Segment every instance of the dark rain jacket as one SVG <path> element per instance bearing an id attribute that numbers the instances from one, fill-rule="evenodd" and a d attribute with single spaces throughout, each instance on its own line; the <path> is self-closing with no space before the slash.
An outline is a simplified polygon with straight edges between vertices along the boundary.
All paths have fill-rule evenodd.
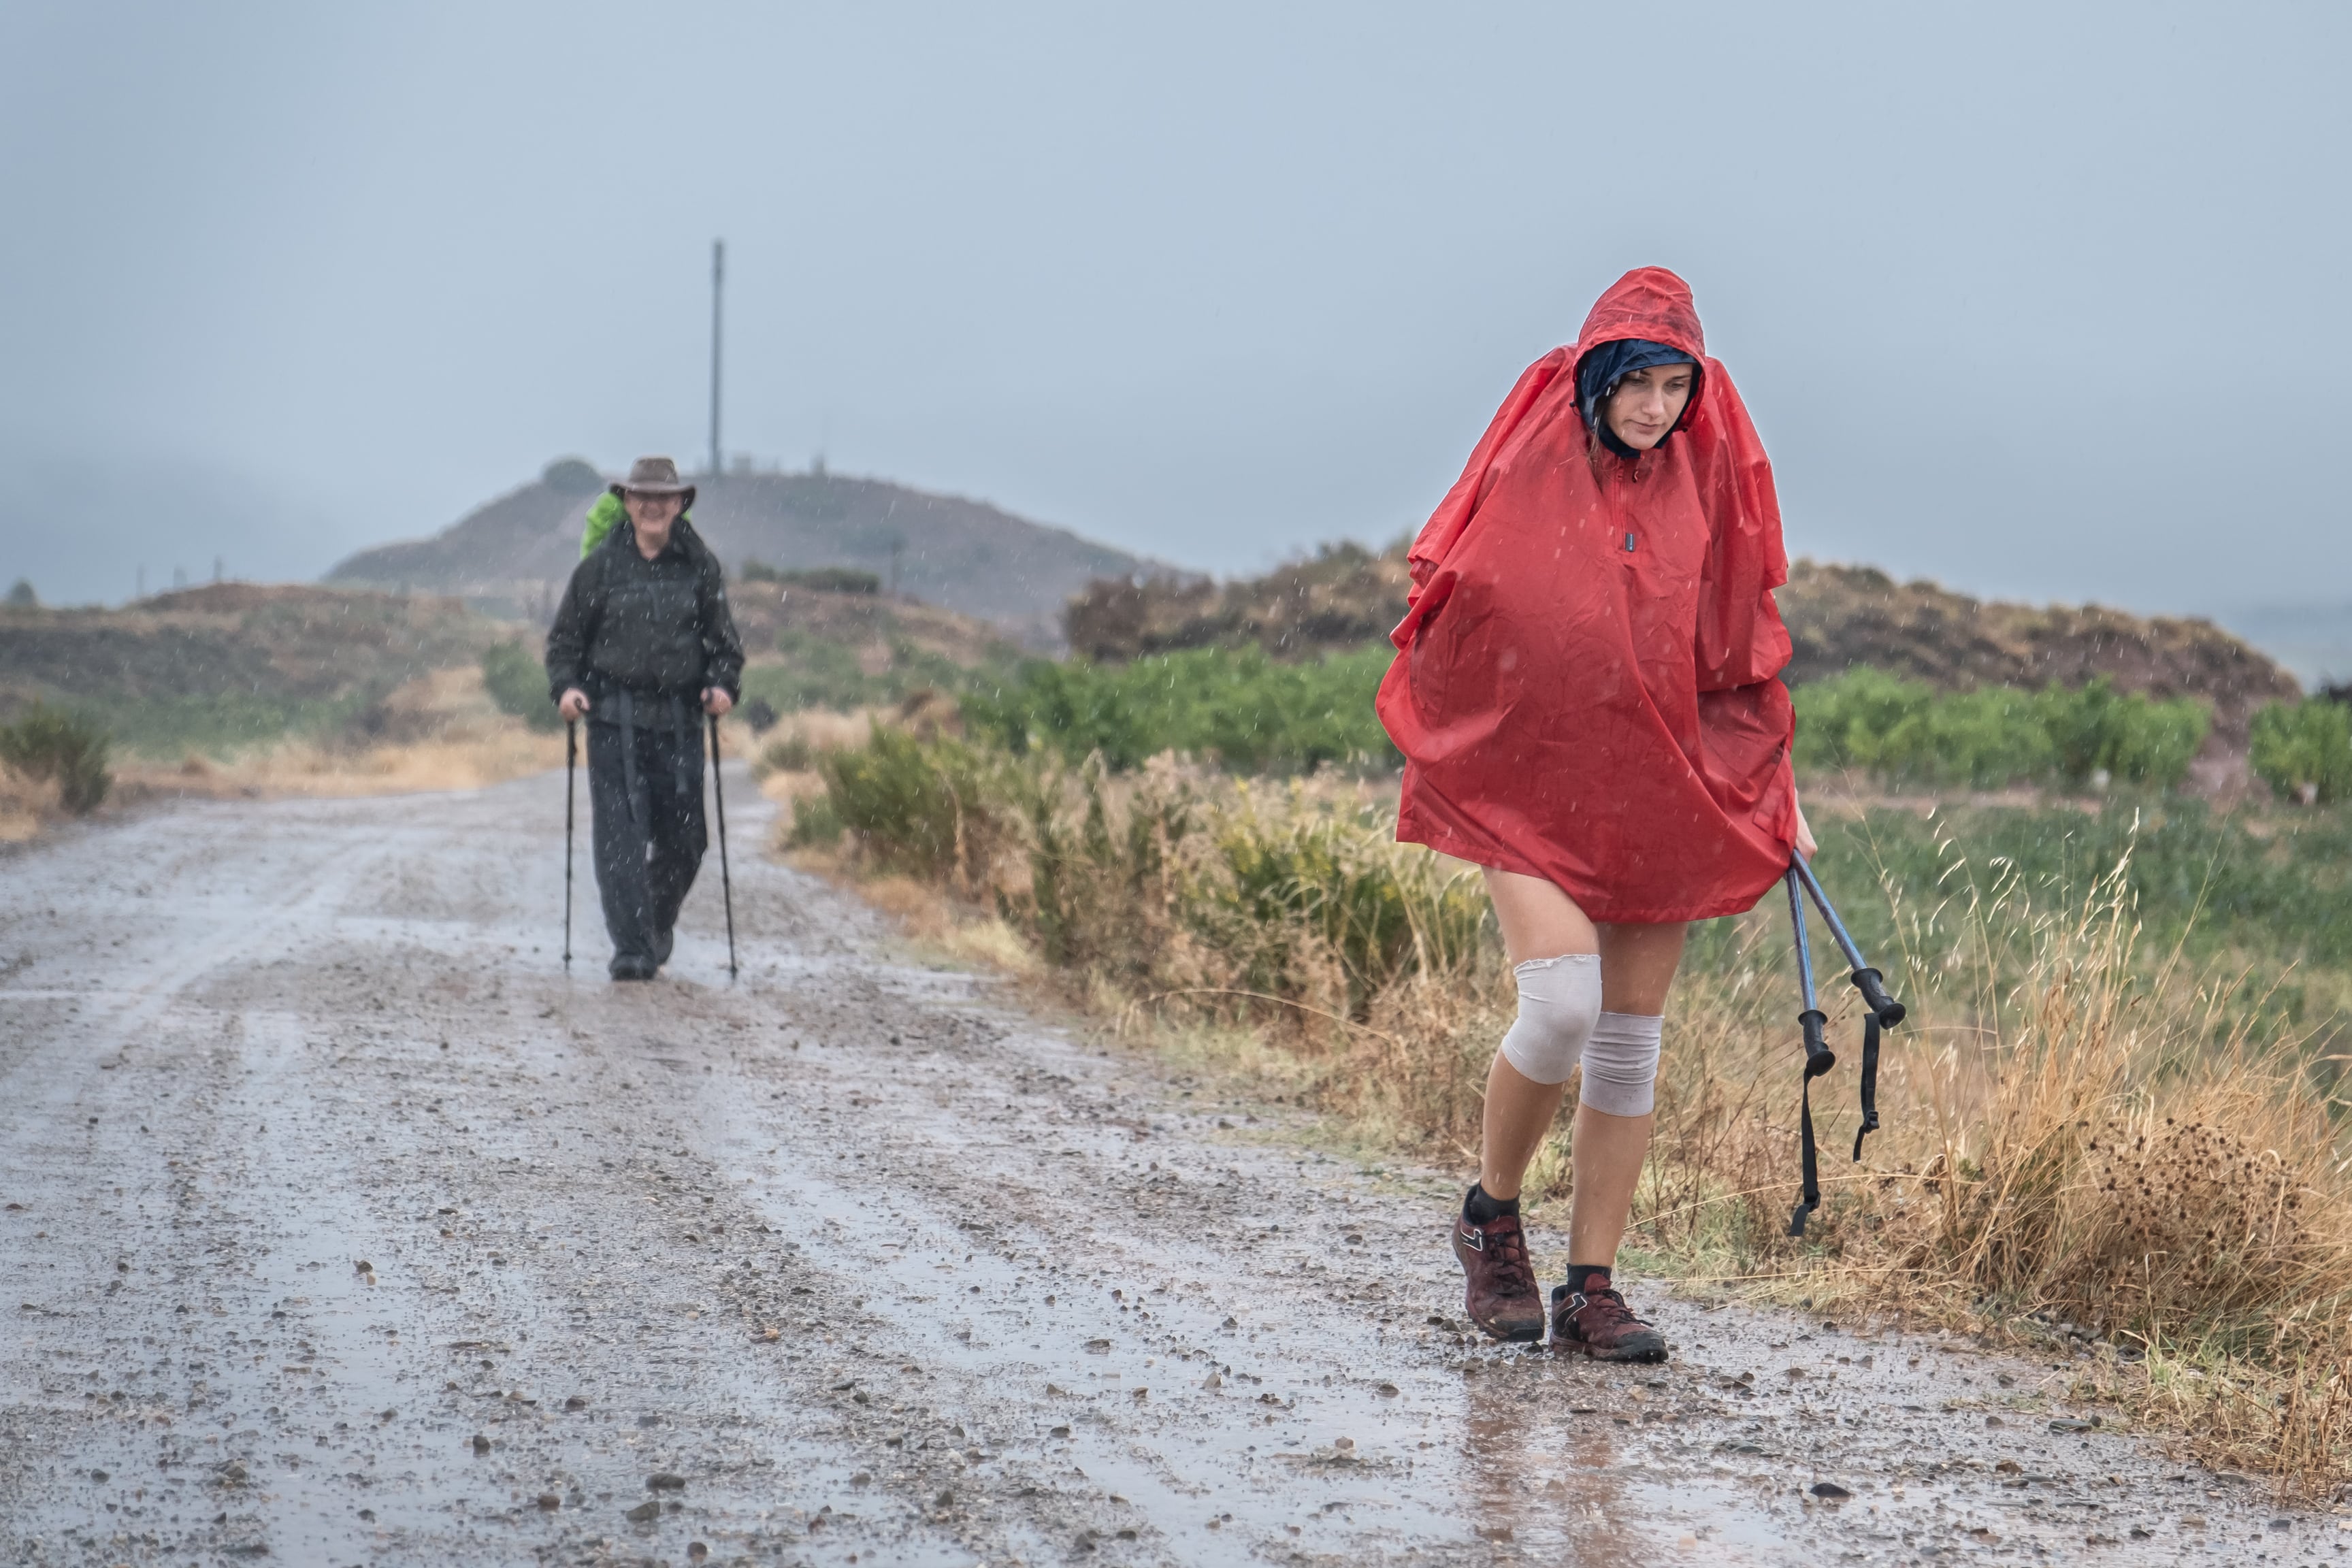
<path id="1" fill-rule="evenodd" d="M 622 690 L 646 699 L 697 698 L 703 689 L 717 687 L 739 700 L 744 655 L 728 606 L 721 564 L 687 521 L 680 518 L 664 552 L 648 562 L 637 548 L 633 526 L 625 521 L 576 567 L 547 638 L 546 665 L 551 697 L 575 686 L 589 694 L 592 718 L 610 719 L 613 709 L 602 700 Z"/>

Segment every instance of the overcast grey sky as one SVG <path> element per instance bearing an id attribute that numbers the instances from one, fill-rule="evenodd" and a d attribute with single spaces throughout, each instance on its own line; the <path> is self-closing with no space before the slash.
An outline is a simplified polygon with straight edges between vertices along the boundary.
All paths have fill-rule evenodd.
<path id="1" fill-rule="evenodd" d="M 358 545 L 432 531 L 563 452 L 617 467 L 640 450 L 703 451 L 709 241 L 730 248 L 728 448 L 962 493 L 1186 565 L 1235 573 L 1337 536 L 1382 542 L 1418 525 L 1523 364 L 1573 333 L 1596 293 L 1631 265 L 1682 272 L 1776 459 L 1792 551 L 1877 563 L 1981 592 L 2201 611 L 2261 601 L 2352 601 L 2344 489 L 2348 8 L 2332 5 L 1610 5 L 663 4 L 146 5 L 11 0 L 0 19 L 0 568 L 58 598 L 122 597 L 134 566 L 308 575 Z"/>

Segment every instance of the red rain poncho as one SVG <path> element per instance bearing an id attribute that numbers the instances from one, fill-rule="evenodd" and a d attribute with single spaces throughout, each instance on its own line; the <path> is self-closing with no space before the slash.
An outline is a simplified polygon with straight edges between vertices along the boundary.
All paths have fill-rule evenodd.
<path id="1" fill-rule="evenodd" d="M 1627 273 L 1594 306 L 1575 346 L 1551 352 L 1523 374 L 1409 553 L 1413 587 L 1377 707 L 1406 760 L 1397 837 L 1480 865 L 1542 878 L 1560 887 L 1594 921 L 1664 923 L 1745 911 L 1787 870 L 1796 827 L 1790 696 L 1776 677 L 1791 650 L 1770 591 L 1787 580 L 1780 516 L 1768 458 L 1727 373 L 1706 353 L 1689 288 L 1674 273 L 1652 267 Z M 1629 459 L 1601 448 L 1578 411 L 1576 363 L 1597 344 L 1638 337 L 1682 349 L 1700 362 L 1700 386 L 1678 430 L 1657 447 Z"/>

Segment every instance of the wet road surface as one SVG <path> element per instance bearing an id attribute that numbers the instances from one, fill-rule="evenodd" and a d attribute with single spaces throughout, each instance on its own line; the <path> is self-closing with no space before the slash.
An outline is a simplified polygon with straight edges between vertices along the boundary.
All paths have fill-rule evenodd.
<path id="1" fill-rule="evenodd" d="M 2068 1365 L 1985 1357 L 1942 1339 L 1637 1297 L 1679 1347 L 1670 1367 L 1615 1370 L 1468 1342 L 1443 1232 L 1454 1191 L 1431 1172 L 1369 1170 L 1309 1152 L 1276 1110 L 1227 1104 L 1148 1060 L 1026 1016 L 993 981 L 913 960 L 856 900 L 752 855 L 768 811 L 744 778 L 732 792 L 743 977 L 728 985 L 714 856 L 688 907 L 669 978 L 615 989 L 585 882 L 573 974 L 558 965 L 560 776 L 467 795 L 317 803 L 184 805 L 72 834 L 0 863 L 0 1561 L 30 1563 L 1636 1563 L 2345 1562 L 2336 1520 L 2277 1512 L 2253 1485 L 2168 1462 L 2154 1443 L 2081 1425 L 2060 1399 Z"/>

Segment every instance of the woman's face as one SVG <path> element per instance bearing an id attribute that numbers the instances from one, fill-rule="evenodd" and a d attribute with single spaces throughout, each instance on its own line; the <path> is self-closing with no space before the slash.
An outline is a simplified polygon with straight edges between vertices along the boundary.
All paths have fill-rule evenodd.
<path id="1" fill-rule="evenodd" d="M 1605 414 L 1612 432 L 1629 447 L 1639 451 L 1653 448 L 1674 428 L 1687 405 L 1696 379 L 1696 367 L 1687 363 L 1639 369 L 1624 376 L 1608 399 Z"/>

